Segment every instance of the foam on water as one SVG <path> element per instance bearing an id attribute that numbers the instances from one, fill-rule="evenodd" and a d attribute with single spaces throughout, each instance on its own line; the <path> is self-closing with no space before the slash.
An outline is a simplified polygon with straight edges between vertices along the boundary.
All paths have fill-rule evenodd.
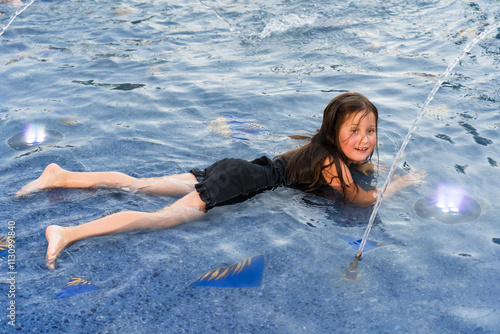
<path id="1" fill-rule="evenodd" d="M 264 28 L 258 37 L 265 38 L 270 36 L 273 34 L 277 34 L 285 32 L 289 30 L 308 26 L 317 22 L 319 16 L 316 14 L 311 15 L 311 14 L 289 14 L 278 18 L 274 17 L 268 20 Z"/>

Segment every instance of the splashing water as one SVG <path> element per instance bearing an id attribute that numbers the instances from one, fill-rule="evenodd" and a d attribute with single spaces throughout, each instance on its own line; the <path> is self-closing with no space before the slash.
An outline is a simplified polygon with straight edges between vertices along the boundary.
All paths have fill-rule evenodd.
<path id="1" fill-rule="evenodd" d="M 34 1 L 35 0 L 32 0 L 24 6 L 18 9 L 12 16 L 6 25 L 4 26 L 0 32 L 0 36 L 4 35 L 3 34 L 8 28 L 19 14 L 20 14 L 31 5 Z"/>
<path id="2" fill-rule="evenodd" d="M 395 170 L 404 151 L 421 118 L 422 118 L 434 96 L 442 84 L 450 74 L 453 69 L 458 63 L 476 44 L 482 40 L 489 34 L 500 27 L 500 21 L 491 26 L 473 39 L 470 43 L 465 46 L 457 58 L 451 63 L 449 65 L 446 70 L 441 76 L 429 94 L 424 104 L 421 108 L 412 126 L 406 136 L 400 149 L 397 154 L 384 184 L 379 194 L 372 213 L 370 217 L 369 222 L 364 234 L 356 255 L 356 258 L 360 259 L 375 218 L 382 201 L 384 192 L 385 192 L 391 180 Z"/>
<path id="3" fill-rule="evenodd" d="M 259 37 L 263 39 L 268 37 L 275 33 L 281 33 L 293 29 L 313 24 L 317 21 L 319 15 L 315 14 L 311 15 L 305 15 L 289 14 L 280 18 L 274 18 L 267 22 L 265 27 L 261 33 Z"/>
<path id="4" fill-rule="evenodd" d="M 198 0 L 199 4 L 200 3 L 207 8 L 213 11 L 218 18 L 223 21 L 228 25 L 231 32 L 236 31 L 237 31 L 246 42 L 248 42 L 248 38 L 247 37 L 243 32 L 238 29 L 235 28 L 216 8 L 207 4 L 203 1 L 202 0 Z"/>

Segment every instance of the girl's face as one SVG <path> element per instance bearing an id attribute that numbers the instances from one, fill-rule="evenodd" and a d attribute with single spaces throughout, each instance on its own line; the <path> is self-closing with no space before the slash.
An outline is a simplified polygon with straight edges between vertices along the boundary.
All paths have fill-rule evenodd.
<path id="1" fill-rule="evenodd" d="M 365 115 L 365 111 L 360 111 L 349 116 L 342 125 L 339 132 L 340 147 L 342 151 L 350 161 L 348 162 L 359 162 L 367 160 L 370 156 L 375 148 L 377 136 L 376 118 L 373 112 L 371 112 Z"/>

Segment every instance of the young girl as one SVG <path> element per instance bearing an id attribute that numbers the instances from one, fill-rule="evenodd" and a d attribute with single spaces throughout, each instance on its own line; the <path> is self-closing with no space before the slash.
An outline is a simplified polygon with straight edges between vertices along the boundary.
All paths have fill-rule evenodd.
<path id="1" fill-rule="evenodd" d="M 48 269 L 54 269 L 56 260 L 65 247 L 79 240 L 91 237 L 146 228 L 169 228 L 185 222 L 201 218 L 213 207 L 241 202 L 259 193 L 281 186 L 287 186 L 311 192 L 328 185 L 343 195 L 344 200 L 363 206 L 374 204 L 379 190 L 365 191 L 353 181 L 348 166 L 354 164 L 362 173 L 374 172 L 374 165 L 369 161 L 376 146 L 378 113 L 376 107 L 363 95 L 356 93 L 345 93 L 334 98 L 325 109 L 321 127 L 306 145 L 279 156 L 272 160 L 264 156 L 250 162 L 238 159 L 224 159 L 203 170 L 193 169 L 188 173 L 157 178 L 137 179 L 119 172 L 69 172 L 54 164 L 49 164 L 38 179 L 29 183 L 17 192 L 16 196 L 22 196 L 35 191 L 53 188 L 116 188 L 162 195 L 183 196 L 173 204 L 155 212 L 150 213 L 133 211 L 123 211 L 78 226 L 62 227 L 53 224 L 46 229 L 46 236 L 48 243 L 46 258 Z M 414 172 L 404 176 L 396 175 L 384 194 L 386 199 L 399 190 L 422 181 L 425 176 L 422 172 Z"/>

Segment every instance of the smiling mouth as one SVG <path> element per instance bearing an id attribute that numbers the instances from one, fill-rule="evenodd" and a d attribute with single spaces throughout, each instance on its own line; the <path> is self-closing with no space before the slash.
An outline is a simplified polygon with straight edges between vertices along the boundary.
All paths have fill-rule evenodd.
<path id="1" fill-rule="evenodd" d="M 368 150 L 368 148 L 367 148 L 356 148 L 354 149 L 362 152 L 364 152 Z"/>

